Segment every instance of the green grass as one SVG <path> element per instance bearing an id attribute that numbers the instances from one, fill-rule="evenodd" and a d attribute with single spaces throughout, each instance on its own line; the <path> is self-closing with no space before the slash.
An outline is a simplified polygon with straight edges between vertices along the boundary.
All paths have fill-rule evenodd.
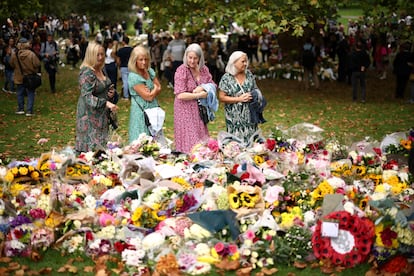
<path id="1" fill-rule="evenodd" d="M 414 110 L 414 106 L 393 98 L 395 81 L 390 73 L 388 80 L 380 81 L 374 77 L 374 72 L 370 71 L 367 82 L 367 104 L 352 103 L 351 86 L 334 82 L 323 81 L 320 91 L 313 90 L 305 91 L 302 83 L 294 80 L 280 80 L 266 79 L 257 82 L 269 103 L 263 115 L 268 121 L 260 126 L 264 135 L 269 136 L 275 127 L 287 128 L 302 122 L 308 122 L 319 126 L 324 129 L 326 137 L 335 137 L 347 144 L 361 140 L 368 136 L 376 140 L 380 140 L 387 134 L 398 131 L 404 131 L 413 126 L 412 114 Z M 76 108 L 79 93 L 77 80 L 79 70 L 69 70 L 68 67 L 62 67 L 57 76 L 57 94 L 50 93 L 46 74 L 43 74 L 43 84 L 36 93 L 34 117 L 27 117 L 14 114 L 17 107 L 16 95 L 1 93 L 0 117 L 1 121 L 0 136 L 0 152 L 5 157 L 21 159 L 27 157 L 39 157 L 41 153 L 54 149 L 58 150 L 74 145 Z M 173 91 L 163 83 L 163 89 L 159 99 L 160 104 L 166 111 L 165 133 L 168 138 L 173 139 L 173 106 L 174 98 Z M 126 143 L 128 139 L 129 101 L 121 100 L 119 104 L 119 113 L 120 127 L 117 132 Z M 225 129 L 223 105 L 220 105 L 216 120 L 208 125 L 212 137 L 217 137 L 218 132 Z M 38 145 L 37 141 L 41 138 L 46 138 L 50 141 L 43 145 Z"/>

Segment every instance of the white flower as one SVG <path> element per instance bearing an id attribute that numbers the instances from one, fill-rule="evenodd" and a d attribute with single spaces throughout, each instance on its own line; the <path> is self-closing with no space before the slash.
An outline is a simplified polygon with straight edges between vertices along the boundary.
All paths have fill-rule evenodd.
<path id="1" fill-rule="evenodd" d="M 314 211 L 310 210 L 304 213 L 304 223 L 308 226 L 312 225 L 315 221 L 316 220 Z"/>
<path id="2" fill-rule="evenodd" d="M 257 259 L 259 255 L 258 254 L 257 252 L 252 252 L 251 256 L 253 256 L 251 257 Z"/>
<path id="3" fill-rule="evenodd" d="M 145 256 L 145 251 L 143 250 L 135 250 L 125 249 L 122 253 L 122 261 L 124 261 L 126 265 L 131 266 L 139 266 L 142 264 L 142 260 Z"/>
<path id="4" fill-rule="evenodd" d="M 352 215 L 353 215 L 355 211 L 355 207 L 354 203 L 350 202 L 351 201 L 347 201 L 344 205 L 344 207 L 345 211 L 346 211 Z"/>
<path id="5" fill-rule="evenodd" d="M 210 253 L 210 247 L 205 243 L 198 243 L 195 248 L 194 250 L 195 252 L 198 256 L 202 256 L 209 255 Z"/>
<path id="6" fill-rule="evenodd" d="M 96 207 L 96 199 L 91 195 L 87 195 L 84 200 L 85 208 L 94 210 Z"/>
<path id="7" fill-rule="evenodd" d="M 327 179 L 328 183 L 335 189 L 340 188 L 344 188 L 346 185 L 345 181 L 341 178 L 337 177 L 329 177 L 331 178 Z"/>
<path id="8" fill-rule="evenodd" d="M 73 225 L 75 229 L 80 229 L 80 228 L 82 225 L 81 221 L 78 220 L 74 220 L 73 223 Z"/>
<path id="9" fill-rule="evenodd" d="M 208 273 L 211 269 L 211 265 L 208 263 L 196 262 L 187 272 L 191 275 L 204 275 Z"/>
<path id="10" fill-rule="evenodd" d="M 164 243 L 165 239 L 164 235 L 161 234 L 157 232 L 153 232 L 144 237 L 142 241 L 142 246 L 145 251 L 156 249 L 158 248 Z"/>
<path id="11" fill-rule="evenodd" d="M 184 229 L 184 238 L 187 239 L 193 239 L 202 240 L 202 239 L 211 237 L 211 233 L 210 232 L 199 225 L 198 224 L 194 224 L 189 228 Z"/>

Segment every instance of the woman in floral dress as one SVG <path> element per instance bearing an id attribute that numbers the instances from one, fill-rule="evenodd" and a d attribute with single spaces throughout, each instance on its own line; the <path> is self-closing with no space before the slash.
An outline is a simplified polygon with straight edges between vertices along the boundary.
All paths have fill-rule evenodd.
<path id="1" fill-rule="evenodd" d="M 159 106 L 156 97 L 161 93 L 161 85 L 154 70 L 150 66 L 151 64 L 149 51 L 145 48 L 141 46 L 137 46 L 132 50 L 128 65 L 129 74 L 128 77 L 128 84 L 131 97 L 130 122 L 129 123 L 129 141 L 130 143 L 138 138 L 141 133 L 145 133 L 150 136 L 148 128 L 145 124 L 143 109 L 151 108 Z"/>
<path id="2" fill-rule="evenodd" d="M 78 100 L 76 120 L 76 136 L 75 149 L 78 153 L 92 151 L 102 148 L 105 148 L 108 140 L 109 124 L 108 111 L 117 112 L 117 106 L 110 101 L 115 95 L 115 90 L 110 88 L 111 83 L 110 79 L 106 77 L 103 71 L 105 57 L 104 48 L 99 44 L 93 42 L 88 45 L 83 63 L 82 63 L 79 77 L 80 91 L 80 95 Z"/>
<path id="3" fill-rule="evenodd" d="M 219 100 L 225 104 L 225 117 L 227 132 L 235 136 L 246 143 L 248 142 L 258 129 L 258 123 L 251 123 L 251 116 L 249 107 L 249 103 L 252 99 L 251 91 L 257 88 L 254 75 L 248 69 L 248 55 L 241 51 L 234 51 L 230 57 L 225 70 L 226 72 L 221 79 L 219 85 Z"/>
<path id="4" fill-rule="evenodd" d="M 175 95 L 174 108 L 174 125 L 175 147 L 178 152 L 189 153 L 194 145 L 208 139 L 209 135 L 208 129 L 199 116 L 198 105 L 198 99 L 203 98 L 207 98 L 208 94 L 200 84 L 214 83 L 207 66 L 205 65 L 203 52 L 199 44 L 194 43 L 188 46 L 185 52 L 183 60 L 183 64 L 178 67 L 174 76 L 175 80 L 174 91 Z"/>

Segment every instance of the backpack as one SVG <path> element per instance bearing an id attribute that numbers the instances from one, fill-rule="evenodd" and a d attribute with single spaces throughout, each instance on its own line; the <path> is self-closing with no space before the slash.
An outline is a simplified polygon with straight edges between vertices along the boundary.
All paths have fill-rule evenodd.
<path id="1" fill-rule="evenodd" d="M 316 62 L 316 58 L 312 50 L 312 47 L 311 49 L 307 49 L 303 51 L 302 56 L 302 65 L 307 68 L 313 68 Z"/>

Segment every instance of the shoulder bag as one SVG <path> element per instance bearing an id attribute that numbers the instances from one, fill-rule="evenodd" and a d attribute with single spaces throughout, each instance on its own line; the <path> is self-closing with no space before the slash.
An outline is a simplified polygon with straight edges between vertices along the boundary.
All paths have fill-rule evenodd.
<path id="1" fill-rule="evenodd" d="M 16 56 L 17 60 L 20 68 L 20 70 L 23 76 L 23 86 L 28 89 L 30 90 L 34 90 L 40 86 L 41 86 L 42 82 L 41 76 L 38 73 L 24 74 L 23 71 L 18 54 L 20 53 L 18 52 L 17 51 Z"/>
<path id="2" fill-rule="evenodd" d="M 200 100 L 197 100 L 199 113 L 200 118 L 205 125 L 209 123 L 210 120 L 209 119 L 207 108 L 207 107 L 201 104 Z M 198 86 L 199 84 L 195 78 L 194 77 L 190 69 L 188 69 L 193 79 Z"/>

